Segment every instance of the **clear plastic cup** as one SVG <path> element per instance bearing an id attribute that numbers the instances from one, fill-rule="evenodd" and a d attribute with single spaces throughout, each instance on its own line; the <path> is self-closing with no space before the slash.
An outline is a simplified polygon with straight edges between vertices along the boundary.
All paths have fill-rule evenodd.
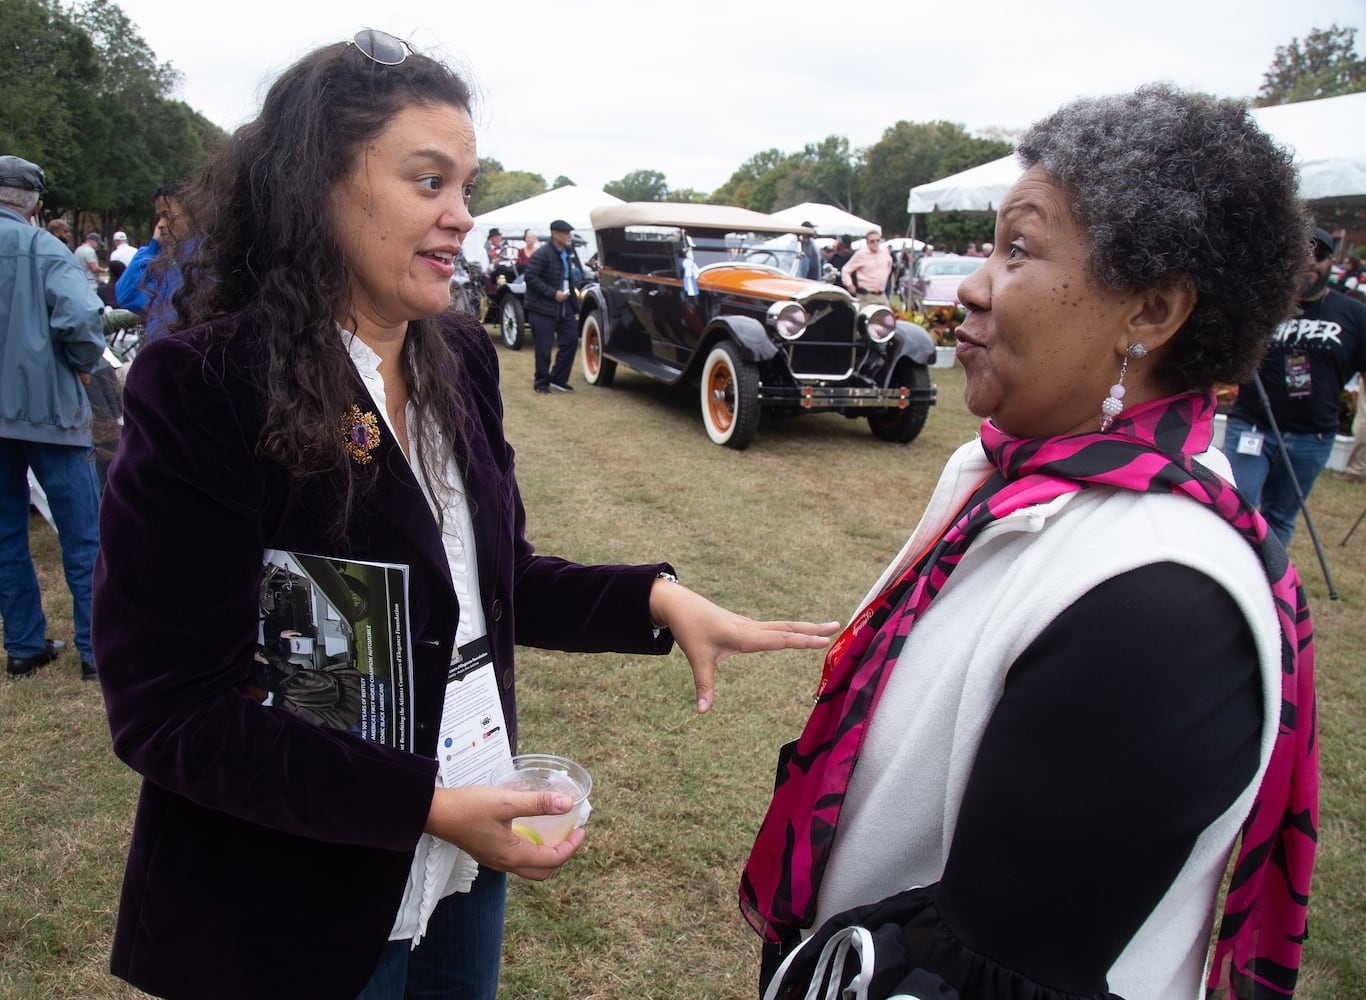
<path id="1" fill-rule="evenodd" d="M 521 791 L 543 792 L 548 791 L 569 795 L 574 804 L 567 814 L 518 817 L 511 822 L 514 833 L 535 843 L 552 846 L 565 840 L 575 828 L 586 823 L 591 808 L 587 800 L 592 787 L 591 777 L 585 768 L 568 758 L 543 754 L 524 754 L 513 757 L 511 766 L 493 775 L 491 783 L 496 786 Z"/>

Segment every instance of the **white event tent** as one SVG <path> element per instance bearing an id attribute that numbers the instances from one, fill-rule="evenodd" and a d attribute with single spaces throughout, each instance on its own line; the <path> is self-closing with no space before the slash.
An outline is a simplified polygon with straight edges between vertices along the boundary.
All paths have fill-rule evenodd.
<path id="1" fill-rule="evenodd" d="M 548 237 L 550 222 L 561 218 L 575 228 L 575 235 L 584 238 L 586 246 L 579 250 L 580 259 L 585 262 L 598 251 L 589 215 L 593 208 L 622 203 L 620 199 L 601 190 L 573 185 L 565 185 L 528 199 L 495 209 L 475 217 L 473 229 L 464 243 L 467 258 L 487 267 L 483 246 L 489 230 L 496 227 L 508 238 L 520 238 L 526 229 L 533 229 L 543 239 Z"/>
<path id="2" fill-rule="evenodd" d="M 1295 163 L 1300 173 L 1300 196 L 1309 202 L 1324 200 L 1366 203 L 1366 132 L 1360 125 L 1366 118 L 1366 91 L 1321 100 L 1254 109 L 1252 113 L 1261 127 L 1282 144 L 1295 151 Z"/>
<path id="3" fill-rule="evenodd" d="M 1329 200 L 1343 202 L 1366 202 L 1366 131 L 1354 124 L 1366 121 L 1366 91 L 1313 101 L 1251 109 L 1253 118 L 1276 141 L 1293 150 L 1300 175 L 1300 195 L 1307 201 Z M 998 159 L 933 182 L 910 188 L 907 212 L 913 214 L 954 210 L 993 211 L 1022 171 L 1013 153 Z"/>
<path id="4" fill-rule="evenodd" d="M 806 202 L 771 214 L 771 217 L 781 222 L 796 226 L 809 222 L 817 235 L 827 237 L 845 235 L 860 238 L 872 230 L 881 228 L 877 224 L 861 218 L 835 206 L 822 203 Z"/>

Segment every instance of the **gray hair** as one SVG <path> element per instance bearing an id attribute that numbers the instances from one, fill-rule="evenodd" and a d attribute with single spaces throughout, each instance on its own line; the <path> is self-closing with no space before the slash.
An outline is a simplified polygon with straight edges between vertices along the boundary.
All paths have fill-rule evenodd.
<path id="1" fill-rule="evenodd" d="M 26 218 L 32 216 L 40 197 L 40 193 L 36 191 L 4 186 L 0 186 L 0 203 L 15 210 Z"/>
<path id="2" fill-rule="evenodd" d="M 1251 377 L 1277 324 L 1293 312 L 1309 244 L 1310 222 L 1297 196 L 1297 176 L 1290 153 L 1275 144 L 1247 114 L 1246 104 L 1153 84 L 1126 95 L 1078 100 L 1035 124 L 1022 136 L 1017 153 L 1026 168 L 1039 165 L 1068 191 L 1073 212 L 1089 233 L 1092 277 L 1112 289 L 1143 291 L 1189 280 L 1197 293 L 1193 312 L 1174 339 L 1161 375 L 1184 389 L 1204 390 L 1217 383 L 1239 383 Z"/>

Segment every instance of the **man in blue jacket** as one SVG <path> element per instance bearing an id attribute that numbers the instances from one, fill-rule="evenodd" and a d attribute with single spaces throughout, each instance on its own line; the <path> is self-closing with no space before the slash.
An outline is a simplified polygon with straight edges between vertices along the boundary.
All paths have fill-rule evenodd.
<path id="1" fill-rule="evenodd" d="M 104 351 L 100 301 L 81 272 L 71 251 L 49 232 L 30 223 L 46 185 L 42 169 L 25 159 L 0 155 L 0 616 L 9 677 L 25 677 L 56 659 L 64 643 L 47 638 L 40 591 L 29 548 L 29 468 L 44 491 L 60 538 L 65 576 L 72 595 L 75 641 L 84 680 L 96 677 L 90 631 L 93 568 L 98 547 L 98 492 L 92 452 L 91 409 L 84 386 Z"/>
<path id="2" fill-rule="evenodd" d="M 149 340 L 166 334 L 174 317 L 171 299 L 181 284 L 180 260 L 187 247 L 189 230 L 179 195 L 185 185 L 180 181 L 169 181 L 154 193 L 154 206 L 158 216 L 153 236 L 147 245 L 139 249 L 115 286 L 120 306 L 142 315 Z"/>

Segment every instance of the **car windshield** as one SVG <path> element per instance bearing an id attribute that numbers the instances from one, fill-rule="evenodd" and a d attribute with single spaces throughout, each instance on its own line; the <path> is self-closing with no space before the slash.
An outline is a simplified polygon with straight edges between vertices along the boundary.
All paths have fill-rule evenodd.
<path id="1" fill-rule="evenodd" d="M 922 265 L 921 274 L 926 277 L 930 277 L 951 275 L 964 276 L 972 273 L 985 262 L 986 258 L 961 257 L 963 258 L 929 258 L 924 260 Z"/>
<path id="2" fill-rule="evenodd" d="M 755 263 L 777 268 L 786 273 L 794 273 L 799 255 L 799 244 L 796 235 L 784 234 L 776 237 L 766 233 L 741 232 L 690 229 L 686 231 L 676 227 L 658 227 L 632 226 L 626 229 L 625 236 L 628 243 L 663 243 L 677 245 L 686 237 L 695 264 L 700 268 L 723 263 Z"/>
<path id="3" fill-rule="evenodd" d="M 700 267 L 724 263 L 751 263 L 775 268 L 786 274 L 795 274 L 799 258 L 799 243 L 796 235 L 786 234 L 776 237 L 766 234 L 742 233 L 703 233 L 690 235 L 693 241 L 693 259 Z"/>

